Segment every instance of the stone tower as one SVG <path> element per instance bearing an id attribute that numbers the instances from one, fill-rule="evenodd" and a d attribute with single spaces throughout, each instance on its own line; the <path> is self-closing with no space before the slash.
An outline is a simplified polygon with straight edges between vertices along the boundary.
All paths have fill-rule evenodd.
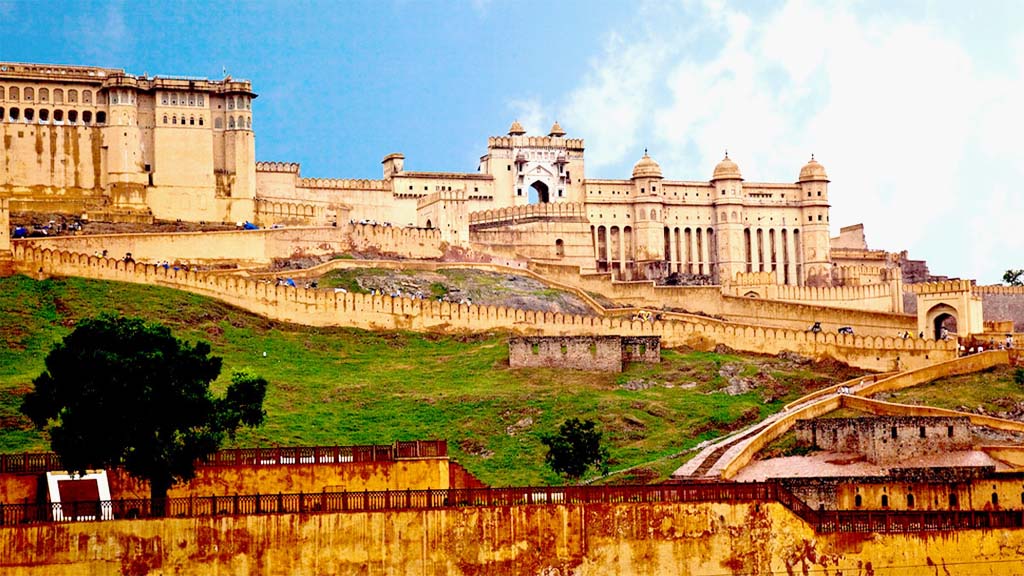
<path id="1" fill-rule="evenodd" d="M 634 165 L 631 178 L 635 200 L 635 238 L 629 238 L 628 225 L 624 229 L 627 245 L 632 242 L 637 278 L 655 278 L 663 276 L 667 267 L 665 263 L 668 257 L 665 246 L 665 218 L 662 186 L 663 174 L 659 164 L 649 156 L 645 150 L 644 156 Z"/>
<path id="2" fill-rule="evenodd" d="M 805 285 L 816 286 L 831 285 L 831 275 L 828 188 L 829 181 L 824 167 L 812 157 L 801 169 L 798 181 L 802 208 L 802 220 L 801 225 L 802 237 L 798 247 L 802 254 L 803 272 L 798 274 Z"/>
<path id="3" fill-rule="evenodd" d="M 746 271 L 746 254 L 744 234 L 743 179 L 737 164 L 730 159 L 727 152 L 724 158 L 716 165 L 711 182 L 713 193 L 713 204 L 715 208 L 715 226 L 717 241 L 718 283 L 728 283 L 734 281 L 737 273 Z"/>

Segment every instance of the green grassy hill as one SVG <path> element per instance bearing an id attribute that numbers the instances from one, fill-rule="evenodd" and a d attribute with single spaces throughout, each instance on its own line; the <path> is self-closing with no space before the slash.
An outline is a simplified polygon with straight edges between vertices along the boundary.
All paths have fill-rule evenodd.
<path id="1" fill-rule="evenodd" d="M 233 370 L 249 369 L 268 379 L 267 422 L 260 430 L 242 432 L 234 442 L 238 446 L 363 444 L 445 437 L 455 457 L 483 480 L 494 485 L 559 482 L 544 466 L 540 434 L 553 431 L 567 417 L 591 418 L 600 422 L 613 458 L 612 470 L 657 461 L 633 474 L 635 480 L 663 479 L 684 460 L 664 457 L 763 417 L 805 392 L 860 374 L 843 366 L 806 364 L 779 358 L 665 350 L 661 365 L 633 366 L 620 375 L 540 369 L 510 370 L 505 335 L 498 333 L 462 337 L 304 327 L 273 322 L 207 298 L 163 288 L 68 278 L 38 282 L 18 276 L 0 280 L 0 451 L 46 450 L 48 441 L 18 411 L 20 399 L 43 368 L 43 359 L 52 345 L 70 331 L 78 319 L 111 310 L 167 324 L 180 339 L 209 341 L 225 365 L 217 386 L 224 386 Z M 732 395 L 720 391 L 732 381 Z"/>

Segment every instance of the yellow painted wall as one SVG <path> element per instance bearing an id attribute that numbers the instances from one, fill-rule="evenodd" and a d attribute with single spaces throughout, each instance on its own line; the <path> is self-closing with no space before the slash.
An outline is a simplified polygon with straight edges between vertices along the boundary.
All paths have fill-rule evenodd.
<path id="1" fill-rule="evenodd" d="M 96 522 L 0 528 L 0 571 L 9 576 L 103 576 L 189 574 L 320 576 L 347 574 L 382 575 L 566 575 L 695 576 L 801 574 L 915 576 L 935 574 L 968 576 L 1018 573 L 1024 565 L 1018 551 L 1024 547 L 1024 529 L 897 534 L 848 533 L 819 534 L 777 503 L 697 504 L 640 503 L 496 507 L 420 511 L 256 516 Z"/>

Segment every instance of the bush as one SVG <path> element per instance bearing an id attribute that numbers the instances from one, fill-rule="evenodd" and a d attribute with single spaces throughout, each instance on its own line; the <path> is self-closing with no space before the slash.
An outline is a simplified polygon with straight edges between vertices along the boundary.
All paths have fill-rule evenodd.
<path id="1" fill-rule="evenodd" d="M 606 474 L 608 455 L 607 449 L 601 447 L 602 433 L 596 429 L 596 424 L 590 420 L 581 421 L 575 417 L 562 423 L 557 434 L 543 435 L 540 441 L 549 448 L 545 458 L 546 464 L 557 473 L 570 479 L 577 480 L 584 475 L 589 468 L 594 467 Z"/>

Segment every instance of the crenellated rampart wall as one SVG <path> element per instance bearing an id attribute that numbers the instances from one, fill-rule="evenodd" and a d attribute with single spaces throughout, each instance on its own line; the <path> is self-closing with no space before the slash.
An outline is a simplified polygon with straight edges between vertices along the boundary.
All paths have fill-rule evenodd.
<path id="1" fill-rule="evenodd" d="M 346 326 L 374 330 L 397 330 L 463 332 L 506 329 L 524 335 L 587 335 L 660 336 L 665 347 L 691 346 L 700 349 L 709 349 L 720 343 L 739 350 L 768 354 L 790 351 L 816 358 L 832 357 L 856 366 L 877 370 L 891 370 L 896 362 L 905 367 L 917 367 L 956 356 L 953 342 L 943 342 L 812 332 L 737 324 L 701 317 L 673 317 L 648 323 L 623 317 L 585 316 L 523 310 L 499 306 L 476 306 L 375 295 L 344 293 L 281 286 L 265 281 L 171 269 L 68 252 L 28 247 L 20 244 L 15 247 L 15 262 L 19 270 L 30 275 L 66 275 L 171 287 L 211 297 L 276 320 L 316 326 Z"/>
<path id="2" fill-rule="evenodd" d="M 556 202 L 507 207 L 469 213 L 469 222 L 471 226 L 477 225 L 494 224 L 492 225 L 511 223 L 521 220 L 542 218 L 565 219 L 585 219 L 585 206 L 581 203 Z"/>
<path id="3" fill-rule="evenodd" d="M 617 302 L 657 309 L 681 309 L 693 313 L 704 314 L 746 324 L 805 330 L 818 321 L 826 332 L 833 332 L 844 326 L 851 326 L 858 335 L 893 337 L 902 332 L 917 333 L 917 321 L 914 316 L 867 310 L 840 308 L 842 295 L 867 297 L 882 294 L 879 298 L 890 299 L 890 294 L 880 287 L 852 287 L 820 289 L 776 286 L 772 289 L 787 289 L 786 293 L 806 297 L 806 302 L 793 302 L 776 299 L 743 297 L 751 288 L 739 288 L 738 296 L 724 295 L 720 286 L 660 286 L 651 281 L 617 282 L 608 273 L 582 274 L 577 266 L 548 263 L 530 262 L 530 268 L 543 276 L 592 292 L 599 293 Z"/>
<path id="4" fill-rule="evenodd" d="M 90 254 L 106 252 L 109 257 L 119 259 L 130 253 L 136 262 L 153 262 L 165 260 L 172 263 L 201 264 L 229 259 L 245 264 L 266 264 L 275 259 L 367 251 L 409 258 L 439 258 L 443 253 L 443 244 L 438 230 L 359 224 L 343 224 L 336 227 L 305 227 L 217 232 L 90 235 L 22 239 L 12 242 L 24 250 L 35 249 Z"/>

